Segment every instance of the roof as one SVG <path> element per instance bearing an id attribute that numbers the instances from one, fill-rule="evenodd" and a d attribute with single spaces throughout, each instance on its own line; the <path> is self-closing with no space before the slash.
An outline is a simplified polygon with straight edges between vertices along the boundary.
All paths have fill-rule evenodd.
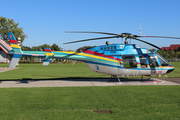
<path id="1" fill-rule="evenodd" d="M 165 50 L 173 50 L 174 51 L 179 49 L 180 48 L 180 44 L 173 44 L 171 45 L 169 46 L 171 47 L 163 47 L 160 49 Z"/>
<path id="2" fill-rule="evenodd" d="M 12 50 L 11 46 L 2 40 L 0 38 L 0 47 L 7 55 L 8 53 L 8 52 Z"/>

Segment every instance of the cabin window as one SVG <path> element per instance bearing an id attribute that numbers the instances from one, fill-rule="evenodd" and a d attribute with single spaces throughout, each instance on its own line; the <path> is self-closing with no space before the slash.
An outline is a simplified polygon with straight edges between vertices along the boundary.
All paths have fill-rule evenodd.
<path id="1" fill-rule="evenodd" d="M 147 61 L 145 56 L 139 56 L 141 67 L 142 68 L 147 68 Z"/>
<path id="2" fill-rule="evenodd" d="M 111 46 L 111 50 L 113 50 L 113 46 Z"/>
<path id="3" fill-rule="evenodd" d="M 104 47 L 104 50 L 106 50 L 106 47 Z"/>
<path id="4" fill-rule="evenodd" d="M 165 58 L 158 54 L 156 54 L 162 66 L 168 66 L 169 63 L 168 62 Z"/>
<path id="5" fill-rule="evenodd" d="M 109 47 L 107 47 L 107 50 L 109 50 Z"/>
<path id="6" fill-rule="evenodd" d="M 116 50 L 116 46 L 114 46 L 114 50 Z"/>
<path id="7" fill-rule="evenodd" d="M 124 67 L 125 68 L 137 68 L 137 63 L 135 57 L 136 56 L 122 56 Z"/>
<path id="8" fill-rule="evenodd" d="M 103 50 L 103 48 L 100 49 Z"/>
<path id="9" fill-rule="evenodd" d="M 155 57 L 156 56 L 149 56 L 150 66 L 151 67 L 159 67 L 159 65 Z"/>

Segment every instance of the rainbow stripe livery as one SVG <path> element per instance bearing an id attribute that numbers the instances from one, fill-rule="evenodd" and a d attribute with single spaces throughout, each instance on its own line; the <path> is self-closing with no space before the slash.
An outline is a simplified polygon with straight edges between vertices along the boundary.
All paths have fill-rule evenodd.
<path id="1" fill-rule="evenodd" d="M 104 45 L 87 49 L 83 52 L 58 51 L 53 51 L 49 48 L 45 48 L 44 51 L 21 51 L 20 47 L 17 42 L 13 34 L 10 32 L 8 35 L 9 41 L 13 50 L 8 53 L 13 55 L 11 62 L 9 67 L 15 67 L 19 60 L 21 56 L 28 56 L 41 57 L 45 58 L 43 62 L 43 65 L 48 65 L 52 60 L 56 58 L 60 59 L 64 59 L 79 60 L 83 61 L 87 65 L 90 70 L 95 72 L 112 75 L 113 76 L 121 75 L 122 76 L 128 76 L 147 75 L 162 74 L 166 74 L 173 71 L 175 68 L 168 63 L 163 57 L 157 54 L 153 53 L 151 53 L 148 49 L 144 48 L 136 48 L 135 45 L 131 44 L 118 44 Z"/>
<path id="2" fill-rule="evenodd" d="M 50 48 L 44 48 L 44 49 L 46 56 L 45 61 L 44 59 L 43 65 L 48 65 L 51 61 L 52 60 L 54 55 L 51 50 Z"/>
<path id="3" fill-rule="evenodd" d="M 14 54 L 12 55 L 12 59 L 10 63 L 9 67 L 14 68 L 17 64 L 18 63 L 20 58 L 21 58 L 22 54 L 22 52 L 19 45 L 18 44 L 15 37 L 14 36 L 12 32 L 9 32 L 8 34 L 8 38 L 11 46 Z"/>

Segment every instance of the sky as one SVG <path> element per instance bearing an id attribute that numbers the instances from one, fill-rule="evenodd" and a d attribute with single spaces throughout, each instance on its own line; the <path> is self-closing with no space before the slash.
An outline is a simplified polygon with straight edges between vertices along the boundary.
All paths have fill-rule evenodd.
<path id="1" fill-rule="evenodd" d="M 0 12 L 0 16 L 5 17 L 10 19 L 14 19 L 15 23 L 19 23 L 19 27 L 21 27 L 24 29 L 24 33 L 28 36 L 23 43 L 24 46 L 29 46 L 29 47 L 42 45 L 43 44 L 47 44 L 51 45 L 54 43 L 56 44 L 65 50 L 75 50 L 80 47 L 87 46 L 94 46 L 105 45 L 106 40 L 112 43 L 121 43 L 121 38 L 117 38 L 100 40 L 83 42 L 79 43 L 69 44 L 64 44 L 62 43 L 92 38 L 101 37 L 108 37 L 108 35 L 94 34 L 88 33 L 65 33 L 65 31 L 84 31 L 105 32 L 116 33 L 118 34 L 127 32 L 128 33 L 139 35 L 139 21 L 141 21 L 141 27 L 142 35 L 157 36 L 165 36 L 180 37 L 180 0 L 7 0 L 9 1 L 3 0 L 1 3 Z M 174 39 L 145 38 L 140 39 L 147 41 L 160 47 L 167 47 L 171 44 L 180 44 L 180 40 Z M 136 44 L 137 47 L 147 48 L 151 49 L 154 48 L 144 43 L 140 43 L 134 40 L 130 40 L 132 44 Z"/>

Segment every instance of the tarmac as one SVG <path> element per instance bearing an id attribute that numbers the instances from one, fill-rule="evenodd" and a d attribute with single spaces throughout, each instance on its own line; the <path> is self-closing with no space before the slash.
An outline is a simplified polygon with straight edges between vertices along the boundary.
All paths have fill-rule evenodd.
<path id="1" fill-rule="evenodd" d="M 63 79 L 59 78 L 61 79 L 43 80 L 42 79 L 36 80 L 4 80 L 0 81 L 0 88 L 12 88 L 23 87 L 21 88 L 28 87 L 74 87 L 91 86 L 118 86 L 135 85 L 180 85 L 180 78 L 176 78 L 174 81 L 170 79 L 174 79 L 172 78 L 167 79 L 169 80 L 163 79 L 155 79 L 155 83 L 152 79 L 142 79 L 144 80 L 138 79 L 122 79 L 121 77 L 121 83 L 118 82 L 117 79 L 113 79 L 112 81 L 109 79 L 103 79 L 105 78 L 97 79 Z M 11 68 L 0 68 L 0 72 L 5 72 L 9 70 L 14 70 Z M 16 67 L 15 69 L 17 69 Z"/>

